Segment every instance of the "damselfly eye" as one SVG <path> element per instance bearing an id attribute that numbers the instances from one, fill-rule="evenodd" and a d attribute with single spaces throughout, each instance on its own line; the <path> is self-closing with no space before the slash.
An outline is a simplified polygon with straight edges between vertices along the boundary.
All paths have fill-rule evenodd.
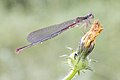
<path id="1" fill-rule="evenodd" d="M 92 19 L 94 18 L 94 15 L 91 13 L 87 16 Z"/>

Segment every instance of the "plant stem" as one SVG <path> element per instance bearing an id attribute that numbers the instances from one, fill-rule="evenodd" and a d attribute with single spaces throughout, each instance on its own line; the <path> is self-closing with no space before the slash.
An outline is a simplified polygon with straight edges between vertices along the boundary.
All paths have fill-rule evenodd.
<path id="1" fill-rule="evenodd" d="M 71 71 L 63 80 L 71 80 L 75 75 L 78 71 L 78 69 L 76 67 L 72 70 Z"/>

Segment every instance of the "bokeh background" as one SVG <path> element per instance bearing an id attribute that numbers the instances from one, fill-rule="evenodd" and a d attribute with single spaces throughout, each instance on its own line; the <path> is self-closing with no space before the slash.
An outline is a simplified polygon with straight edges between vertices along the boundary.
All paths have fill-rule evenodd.
<path id="1" fill-rule="evenodd" d="M 98 61 L 97 63 L 92 63 L 91 67 L 95 70 L 94 72 L 88 71 L 84 72 L 86 73 L 81 73 L 81 76 L 77 76 L 72 80 L 120 80 L 120 50 L 119 52 L 120 46 L 120 0 L 0 0 L 0 80 L 60 80 L 66 76 L 70 70 L 68 66 L 64 63 L 65 59 L 60 57 L 61 55 L 70 53 L 70 51 L 66 49 L 67 46 L 71 47 L 75 50 L 78 46 L 78 43 L 81 36 L 83 35 L 81 31 L 78 27 L 68 30 L 60 35 L 50 40 L 46 41 L 42 44 L 39 44 L 35 46 L 25 50 L 19 55 L 15 55 L 15 49 L 19 47 L 30 43 L 26 40 L 27 35 L 31 32 L 38 29 L 51 25 L 63 22 L 77 17 L 78 16 L 83 16 L 91 12 L 95 15 L 95 19 L 99 19 L 102 24 L 103 24 L 104 30 L 97 39 L 95 48 L 89 57 Z"/>

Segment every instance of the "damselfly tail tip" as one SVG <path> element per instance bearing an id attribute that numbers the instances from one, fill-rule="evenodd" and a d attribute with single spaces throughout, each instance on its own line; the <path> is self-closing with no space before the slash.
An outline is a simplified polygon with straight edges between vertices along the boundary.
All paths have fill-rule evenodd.
<path id="1" fill-rule="evenodd" d="M 17 48 L 15 52 L 17 53 L 15 54 L 20 54 L 20 52 L 24 49 L 22 48 Z"/>
<path id="2" fill-rule="evenodd" d="M 22 47 L 16 49 L 16 53 L 18 54 L 23 50 L 29 47 L 33 46 L 33 44 L 28 44 L 30 45 L 26 45 Z"/>
<path id="3" fill-rule="evenodd" d="M 22 50 L 26 48 L 28 46 L 24 46 L 16 49 L 16 53 L 19 54 Z"/>

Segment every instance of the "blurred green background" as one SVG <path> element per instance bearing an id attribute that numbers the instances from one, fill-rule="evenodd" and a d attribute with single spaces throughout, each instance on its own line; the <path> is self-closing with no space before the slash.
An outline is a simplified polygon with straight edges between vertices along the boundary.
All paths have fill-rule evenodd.
<path id="1" fill-rule="evenodd" d="M 50 40 L 46 41 L 42 44 L 39 44 L 35 46 L 25 50 L 19 55 L 15 55 L 15 49 L 23 45 L 29 44 L 26 39 L 27 35 L 31 32 L 38 29 L 51 25 L 63 22 L 77 17 L 78 16 L 83 16 L 91 12 L 95 15 L 95 19 L 99 19 L 102 24 L 103 24 L 104 30 L 97 39 L 95 48 L 92 53 L 91 52 L 90 58 L 97 60 L 98 62 L 92 64 L 92 67 L 95 71 L 96 72 L 86 71 L 86 73 L 82 73 L 81 76 L 77 76 L 72 80 L 120 80 L 120 51 L 119 53 L 120 45 L 120 35 L 119 37 L 120 31 L 120 0 L 0 0 L 0 80 L 60 80 L 66 75 L 67 75 L 70 70 L 68 66 L 64 63 L 65 59 L 58 57 L 66 53 L 70 53 L 70 51 L 66 49 L 67 46 L 71 47 L 75 50 L 78 46 L 78 43 L 81 36 L 83 35 L 81 31 L 78 27 L 68 30 L 62 34 Z"/>

